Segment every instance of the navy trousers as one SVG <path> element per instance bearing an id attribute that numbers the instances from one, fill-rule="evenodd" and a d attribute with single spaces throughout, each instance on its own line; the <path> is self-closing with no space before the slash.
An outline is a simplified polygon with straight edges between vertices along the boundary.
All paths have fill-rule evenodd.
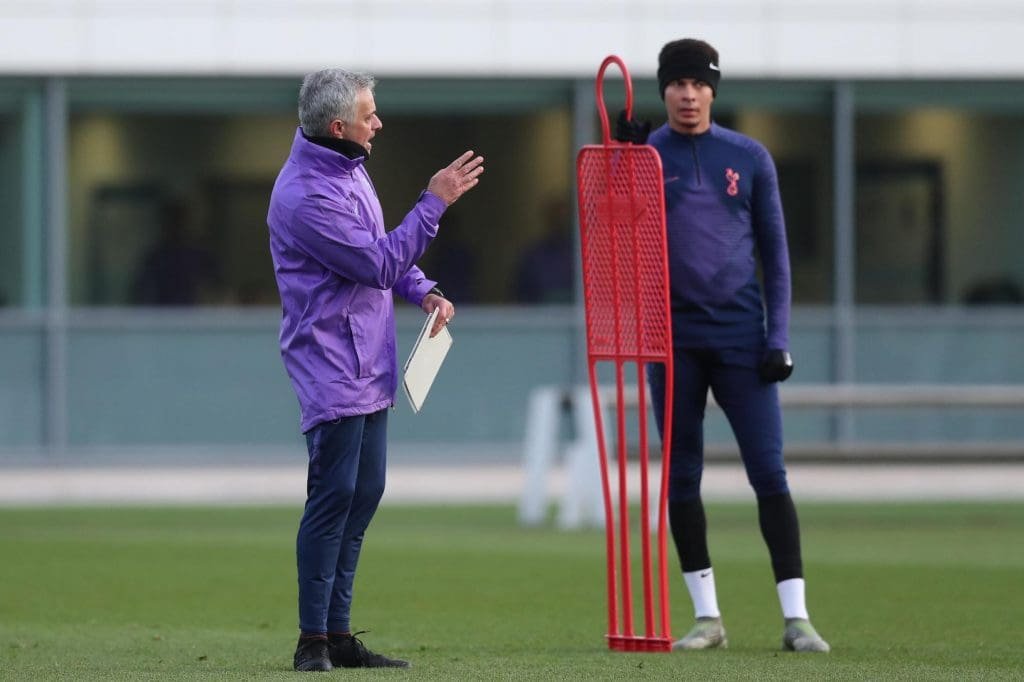
<path id="1" fill-rule="evenodd" d="M 704 460 L 703 424 L 709 387 L 727 417 L 738 444 L 749 482 L 759 498 L 789 492 L 783 460 L 782 419 L 777 384 L 763 382 L 757 373 L 762 354 L 761 349 L 690 349 L 676 348 L 674 352 L 674 378 L 669 501 L 682 502 L 699 497 Z M 665 365 L 649 363 L 647 371 L 659 434 L 664 434 Z"/>
<path id="2" fill-rule="evenodd" d="M 320 424 L 306 433 L 309 462 L 307 481 L 307 499 L 297 535 L 299 626 L 302 633 L 346 632 L 350 630 L 350 613 L 354 578 L 364 533 L 376 510 L 385 485 L 387 413 L 386 409 L 372 414 L 348 417 Z"/>

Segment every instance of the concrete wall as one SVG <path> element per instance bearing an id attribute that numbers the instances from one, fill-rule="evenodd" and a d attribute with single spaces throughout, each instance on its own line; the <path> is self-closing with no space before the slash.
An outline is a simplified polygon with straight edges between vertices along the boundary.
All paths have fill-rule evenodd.
<path id="1" fill-rule="evenodd" d="M 1024 53 L 1018 46 L 1024 31 L 1024 3 L 1014 0 L 726 0 L 682 2 L 663 0 L 207 0 L 1 0 L 0 5 L 0 73 L 90 73 L 263 74 L 302 72 L 331 63 L 383 74 L 480 75 L 590 75 L 603 56 L 616 52 L 641 75 L 653 74 L 657 50 L 666 41 L 686 35 L 703 37 L 720 48 L 723 70 L 731 76 L 867 76 L 908 77 L 981 75 L 994 77 L 1024 74 Z"/>

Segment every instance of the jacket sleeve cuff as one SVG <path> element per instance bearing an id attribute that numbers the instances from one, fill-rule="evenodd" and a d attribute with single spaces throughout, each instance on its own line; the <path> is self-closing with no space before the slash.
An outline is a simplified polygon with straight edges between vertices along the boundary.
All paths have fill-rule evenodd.
<path id="1" fill-rule="evenodd" d="M 428 190 L 423 190 L 418 201 L 423 205 L 425 211 L 424 215 L 436 224 L 448 206 L 442 199 Z"/>
<path id="2" fill-rule="evenodd" d="M 777 334 L 769 334 L 766 339 L 766 349 L 773 350 L 771 349 L 785 350 L 789 349 L 788 339 L 785 335 Z"/>
<path id="3" fill-rule="evenodd" d="M 436 287 L 437 282 L 429 279 L 425 279 L 416 283 L 409 301 L 418 306 L 422 306 L 423 299 Z"/>

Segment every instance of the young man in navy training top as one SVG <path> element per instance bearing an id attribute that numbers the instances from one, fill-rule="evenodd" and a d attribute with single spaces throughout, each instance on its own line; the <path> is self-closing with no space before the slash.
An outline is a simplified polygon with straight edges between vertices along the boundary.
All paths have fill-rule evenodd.
<path id="1" fill-rule="evenodd" d="M 663 164 L 674 349 L 674 392 L 669 499 L 669 517 L 686 584 L 695 608 L 696 625 L 672 647 L 681 650 L 726 647 L 727 639 L 718 605 L 700 489 L 703 466 L 703 420 L 709 387 L 725 413 L 736 437 L 749 481 L 757 496 L 760 527 L 769 551 L 784 619 L 783 649 L 805 652 L 827 652 L 831 649 L 810 623 L 806 605 L 797 515 L 787 483 L 783 459 L 782 419 L 777 384 L 790 376 L 794 365 L 787 350 L 791 287 L 784 219 L 773 159 L 761 143 L 711 122 L 711 108 L 720 80 L 718 51 L 702 40 L 684 39 L 667 43 L 659 54 L 658 82 L 668 122 L 650 133 L 650 122 L 627 121 L 622 111 L 616 129 L 616 140 L 654 146 Z M 647 368 L 659 429 L 663 429 L 665 366 L 652 364 Z M 756 273 L 755 251 L 761 260 L 764 284 L 764 302 Z"/>

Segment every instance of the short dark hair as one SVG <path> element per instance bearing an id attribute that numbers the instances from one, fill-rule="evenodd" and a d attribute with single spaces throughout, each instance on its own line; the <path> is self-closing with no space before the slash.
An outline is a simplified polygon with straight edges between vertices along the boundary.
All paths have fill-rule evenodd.
<path id="1" fill-rule="evenodd" d="M 668 84 L 681 78 L 694 78 L 708 83 L 716 95 L 720 77 L 718 50 L 705 41 L 692 38 L 685 38 L 665 43 L 659 54 L 658 76 L 660 93 L 664 99 L 664 91 Z"/>

